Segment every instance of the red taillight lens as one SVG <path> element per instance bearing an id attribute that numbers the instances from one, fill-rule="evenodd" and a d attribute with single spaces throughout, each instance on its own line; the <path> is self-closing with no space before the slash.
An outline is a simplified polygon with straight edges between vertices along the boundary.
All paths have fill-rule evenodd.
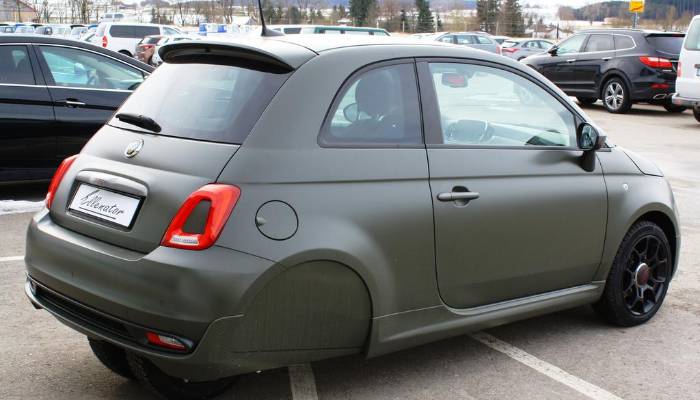
<path id="1" fill-rule="evenodd" d="M 682 64 L 679 60 L 677 68 L 677 76 L 680 77 L 681 77 L 681 66 Z"/>
<path id="2" fill-rule="evenodd" d="M 653 89 L 661 89 L 663 90 L 671 88 L 669 84 L 661 83 L 655 83 L 651 85 L 652 90 Z"/>
<path id="3" fill-rule="evenodd" d="M 108 44 L 108 40 L 107 36 L 103 36 L 102 39 L 102 46 L 103 48 L 107 48 Z"/>
<path id="4" fill-rule="evenodd" d="M 502 47 L 499 45 L 497 45 L 497 52 L 498 54 L 502 54 Z"/>
<path id="5" fill-rule="evenodd" d="M 186 351 L 187 347 L 181 341 L 176 338 L 170 336 L 164 335 L 148 331 L 150 332 L 146 332 L 146 337 L 148 342 L 153 345 L 163 348 L 175 350 Z"/>
<path id="6" fill-rule="evenodd" d="M 654 57 L 643 56 L 639 58 L 641 62 L 646 65 L 653 68 L 668 69 L 672 69 L 673 66 L 670 60 L 664 58 Z"/>
<path id="7" fill-rule="evenodd" d="M 215 243 L 222 231 L 224 226 L 237 202 L 240 196 L 240 189 L 234 185 L 210 184 L 202 187 L 190 195 L 182 205 L 170 224 L 162 241 L 162 246 L 193 250 L 202 250 L 210 247 Z M 211 202 L 206 223 L 203 233 L 189 233 L 184 231 L 184 227 L 193 210 L 203 201 Z"/>
<path id="8" fill-rule="evenodd" d="M 504 48 L 503 47 L 502 52 L 510 53 L 513 53 L 517 51 L 517 48 L 513 47 L 506 47 L 508 48 Z"/>
<path id="9" fill-rule="evenodd" d="M 68 171 L 78 156 L 79 155 L 74 155 L 67 158 L 60 164 L 55 173 L 50 183 L 48 191 L 45 200 L 46 207 L 50 209 L 55 196 L 55 193 L 67 171 Z"/>

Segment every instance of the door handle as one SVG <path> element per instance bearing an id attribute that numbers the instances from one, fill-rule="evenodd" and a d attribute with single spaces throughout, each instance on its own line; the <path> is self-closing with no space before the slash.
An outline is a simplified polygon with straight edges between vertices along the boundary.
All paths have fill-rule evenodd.
<path id="1" fill-rule="evenodd" d="M 437 199 L 444 202 L 454 201 L 463 200 L 461 201 L 467 200 L 466 201 L 478 199 L 481 195 L 477 192 L 470 192 L 446 192 L 438 194 Z"/>
<path id="2" fill-rule="evenodd" d="M 79 101 L 75 99 L 66 99 L 59 102 L 62 103 L 68 107 L 82 107 L 86 105 L 86 103 Z"/>
<path id="3" fill-rule="evenodd" d="M 570 59 L 566 60 L 567 63 L 571 63 L 576 62 L 576 59 Z"/>

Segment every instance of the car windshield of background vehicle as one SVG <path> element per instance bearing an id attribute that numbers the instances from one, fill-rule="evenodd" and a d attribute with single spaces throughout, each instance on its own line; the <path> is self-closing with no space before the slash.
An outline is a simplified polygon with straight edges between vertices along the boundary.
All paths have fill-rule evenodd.
<path id="1" fill-rule="evenodd" d="M 462 145 L 518 147 L 541 146 L 570 146 L 574 141 L 576 129 L 574 115 L 549 93 L 531 81 L 513 73 L 492 67 L 455 63 L 431 63 L 430 68 L 439 106 L 444 144 Z"/>
<path id="2" fill-rule="evenodd" d="M 654 34 L 647 36 L 647 39 L 655 50 L 662 53 L 667 57 L 678 57 L 681 51 L 683 45 L 684 37 L 683 35 L 674 34 L 670 35 L 658 34 Z"/>
<path id="3" fill-rule="evenodd" d="M 198 140 L 237 144 L 242 143 L 269 103 L 290 74 L 277 74 L 227 65 L 193 64 L 165 64 L 159 67 L 124 104 L 118 113 L 129 113 L 149 117 L 162 127 L 161 135 Z M 113 119 L 109 124 L 122 128 L 136 130 L 141 128 Z"/>
<path id="4" fill-rule="evenodd" d="M 576 53 L 580 52 L 583 43 L 585 39 L 585 35 L 577 35 L 565 41 L 560 45 L 558 46 L 557 51 L 557 55 L 563 55 L 571 53 Z"/>
<path id="5" fill-rule="evenodd" d="M 370 70 L 360 74 L 346 85 L 338 103 L 331 114 L 332 118 L 328 127 L 324 129 L 322 140 L 327 144 L 350 145 L 421 144 L 420 111 L 413 64 L 399 64 Z"/>
<path id="6" fill-rule="evenodd" d="M 0 83 L 5 84 L 13 84 L 34 85 L 36 82 L 32 70 L 26 47 L 24 46 L 3 46 L 0 46 Z"/>

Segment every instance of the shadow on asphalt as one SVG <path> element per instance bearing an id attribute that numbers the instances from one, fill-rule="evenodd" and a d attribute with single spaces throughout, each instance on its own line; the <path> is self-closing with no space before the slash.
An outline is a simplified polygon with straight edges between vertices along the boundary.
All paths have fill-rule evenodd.
<path id="1" fill-rule="evenodd" d="M 49 182 L 40 182 L 36 183 L 9 184 L 0 184 L 0 200 L 17 200 L 36 201 L 40 201 L 44 199 L 48 186 Z"/>

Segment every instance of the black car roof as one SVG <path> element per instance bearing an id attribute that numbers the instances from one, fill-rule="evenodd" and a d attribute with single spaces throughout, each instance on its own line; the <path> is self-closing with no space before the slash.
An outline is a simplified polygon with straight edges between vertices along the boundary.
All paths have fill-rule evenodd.
<path id="1" fill-rule="evenodd" d="M 81 48 L 103 54 L 130 64 L 148 72 L 152 72 L 154 68 L 131 57 L 88 43 L 83 41 L 42 35 L 4 34 L 0 36 L 0 44 L 39 44 L 60 45 Z"/>
<path id="2" fill-rule="evenodd" d="M 604 29 L 590 29 L 584 30 L 578 33 L 606 33 L 641 34 L 646 36 L 653 35 L 661 35 L 684 36 L 684 33 L 678 32 L 671 32 L 655 30 L 640 29 L 620 28 L 608 28 Z"/>

